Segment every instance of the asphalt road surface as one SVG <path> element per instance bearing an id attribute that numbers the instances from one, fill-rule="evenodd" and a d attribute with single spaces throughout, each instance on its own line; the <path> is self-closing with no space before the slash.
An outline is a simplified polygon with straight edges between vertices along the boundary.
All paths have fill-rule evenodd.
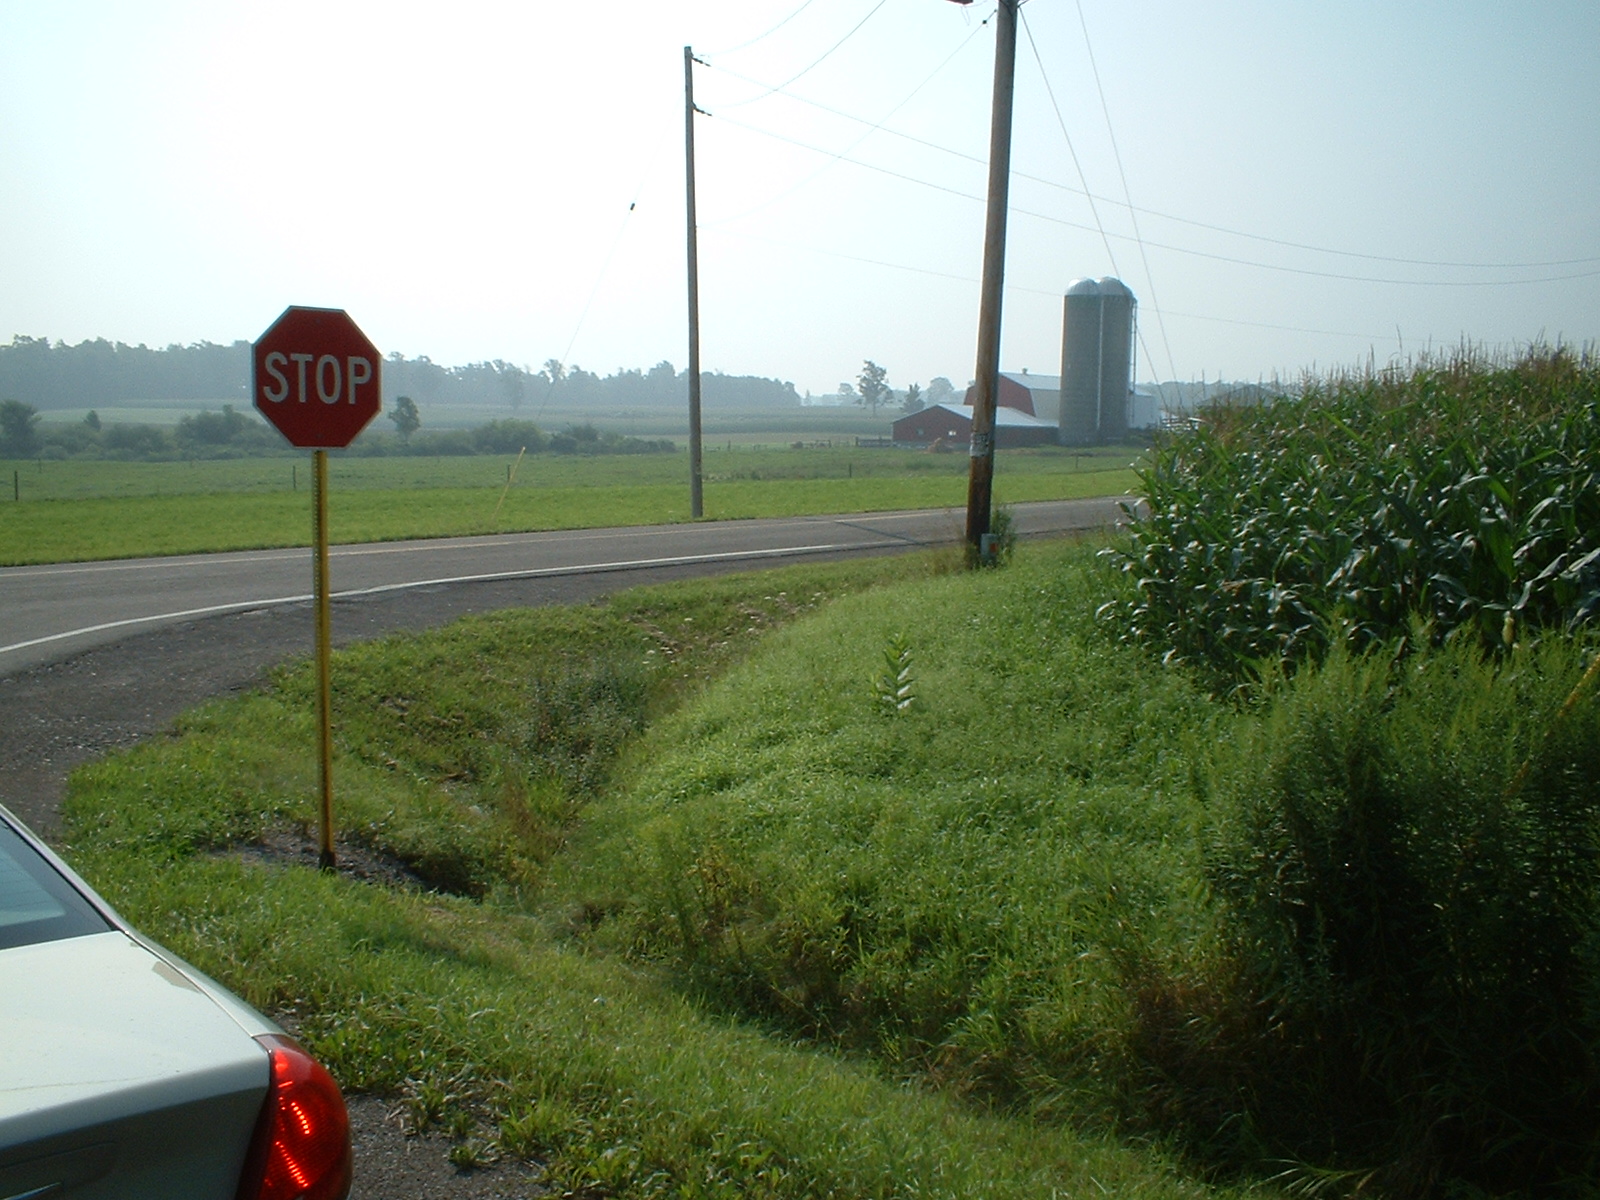
<path id="1" fill-rule="evenodd" d="M 955 510 L 934 510 L 551 532 L 340 546 L 330 549 L 330 571 L 336 604 L 367 600 L 392 592 L 428 588 L 466 589 L 475 584 L 691 566 L 712 569 L 727 562 L 749 567 L 766 561 L 891 551 L 950 542 L 960 537 L 964 514 Z M 223 614 L 304 604 L 309 599 L 311 572 L 309 548 L 0 568 L 0 675 L 7 675 L 154 629 Z M 1103 525 L 1115 516 L 1115 502 L 1102 499 L 1017 505 L 1014 516 L 1023 535 L 1054 533 Z"/>
<path id="2" fill-rule="evenodd" d="M 65 775 L 72 767 L 166 729 L 178 714 L 204 700 L 257 687 L 268 667 L 313 652 L 310 549 L 297 549 L 0 569 L 0 801 L 48 838 L 52 834 Z M 333 639 L 339 646 L 397 631 L 432 628 L 460 616 L 515 606 L 584 602 L 627 586 L 751 569 L 802 559 L 881 554 L 959 542 L 964 521 L 960 510 L 935 510 L 540 533 L 332 547 Z M 1049 536 L 1102 528 L 1120 516 L 1115 499 L 1016 504 L 1011 510 L 1022 536 Z"/>

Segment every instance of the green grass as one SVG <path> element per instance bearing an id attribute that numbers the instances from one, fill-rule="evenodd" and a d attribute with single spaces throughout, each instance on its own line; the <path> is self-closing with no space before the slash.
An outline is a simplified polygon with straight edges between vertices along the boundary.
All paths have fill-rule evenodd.
<path id="1" fill-rule="evenodd" d="M 259 459 L 181 463 L 52 462 L 9 465 L 19 473 L 22 503 L 0 501 L 0 566 L 302 545 L 310 540 L 309 462 Z M 330 537 L 338 543 L 550 529 L 688 521 L 687 456 L 677 455 L 528 456 L 516 470 L 514 486 L 505 490 L 510 457 L 330 459 Z M 956 506 L 965 504 L 965 456 L 848 449 L 708 451 L 705 460 L 705 516 L 719 519 Z M 1060 451 L 1020 452 L 1001 457 L 996 496 L 1005 502 L 1116 494 L 1133 485 L 1129 448 L 1088 458 Z"/>
<path id="2" fill-rule="evenodd" d="M 99 460 L 0 460 L 0 471 L 8 485 L 14 472 L 23 501 L 192 495 L 217 492 L 242 493 L 305 492 L 309 486 L 309 455 L 299 451 L 291 457 L 248 458 L 154 462 Z M 965 477 L 966 456 L 903 450 L 859 449 L 851 445 L 793 447 L 773 441 L 770 432 L 765 445 L 707 440 L 703 469 L 706 481 Z M 365 457 L 330 453 L 330 485 L 335 491 L 500 488 L 518 456 Z M 688 478 L 687 454 L 600 455 L 530 454 L 516 468 L 516 487 L 608 487 L 633 484 L 683 484 Z M 1032 477 L 1103 472 L 1127 467 L 1139 454 L 1138 447 L 1122 446 L 1075 451 L 1043 449 L 1002 453 L 998 461 L 1000 474 Z"/>
<path id="3" fill-rule="evenodd" d="M 872 607 L 995 605 L 960 642 L 972 646 L 1003 630 L 1040 587 L 1054 588 L 1060 567 L 939 577 L 949 560 L 929 557 L 805 568 L 627 593 L 591 607 L 510 612 L 466 621 L 438 633 L 368 644 L 335 656 L 337 802 L 345 846 L 419 871 L 436 890 L 403 889 L 261 860 L 250 848 L 272 831 L 304 831 L 312 822 L 311 680 L 304 664 L 280 672 L 266 693 L 205 706 L 167 737 L 75 772 L 64 812 L 69 857 L 131 920 L 296 1029 L 348 1089 L 402 1098 L 412 1125 L 445 1129 L 463 1162 L 510 1154 L 542 1161 L 557 1192 L 626 1197 L 1126 1196 L 1191 1198 L 1224 1193 L 1182 1175 L 1159 1151 L 1063 1121 L 1068 1105 L 1039 1120 L 969 1102 L 965 1083 L 931 1074 L 916 1083 L 854 1054 L 799 1043 L 683 993 L 670 970 L 605 951 L 597 930 L 616 919 L 620 875 L 605 834 L 658 773 L 650 765 L 706 701 L 709 722 L 727 708 L 726 686 L 707 684 L 745 661 L 757 675 L 794 662 L 796 639 L 785 636 L 774 667 L 760 667 L 771 630 L 810 625 L 811 638 L 880 632 Z M 1016 752 L 952 784 L 924 816 L 897 804 L 909 840 L 891 856 L 907 871 L 969 794 L 968 824 L 991 799 L 997 825 L 1026 826 L 1001 774 L 1027 756 Z M 828 656 L 846 672 L 831 697 L 803 674 L 798 697 L 824 710 L 801 723 L 802 733 L 861 702 L 864 731 L 838 755 L 863 752 L 883 783 L 893 778 L 899 732 L 872 712 L 870 681 L 847 656 Z M 1161 858 L 1160 848 L 1108 809 L 1075 825 L 1103 829 L 1098 854 Z M 919 659 L 923 705 L 958 677 L 932 657 Z M 589 879 L 605 883 L 606 908 L 572 903 Z M 1116 749 L 1093 750 L 1083 734 L 1084 763 L 1110 767 Z M 926 877 L 930 921 L 947 882 Z M 979 717 L 976 693 L 958 705 L 963 721 Z M 906 717 L 927 736 L 935 708 Z M 850 595 L 838 623 L 813 623 Z M 860 660 L 866 673 L 883 647 L 873 639 Z M 1114 768 L 1129 789 L 1137 766 Z"/>
<path id="4" fill-rule="evenodd" d="M 590 935 L 598 944 L 666 964 L 717 1006 L 878 1059 L 887 1070 L 1042 1115 L 1111 1123 L 1128 1115 L 1131 1099 L 1108 1082 L 1127 1077 L 1136 1033 L 1126 974 L 1131 955 L 1168 963 L 1215 938 L 1197 846 L 1202 815 L 1191 793 L 1185 748 L 1204 741 L 1220 717 L 1183 679 L 1095 635 L 1092 618 L 1101 583 L 1092 571 L 1030 556 L 1006 572 L 933 579 L 841 600 L 814 619 L 772 635 L 759 657 L 736 668 L 696 703 L 653 727 L 623 788 L 590 818 L 561 886 L 574 910 L 605 915 Z M 890 655 L 895 665 L 899 704 L 883 704 L 880 683 Z"/>

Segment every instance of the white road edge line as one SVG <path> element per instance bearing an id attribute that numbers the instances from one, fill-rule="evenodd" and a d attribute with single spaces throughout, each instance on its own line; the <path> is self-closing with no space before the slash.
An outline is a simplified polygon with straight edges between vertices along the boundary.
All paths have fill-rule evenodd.
<path id="1" fill-rule="evenodd" d="M 472 549 L 485 544 L 507 544 L 543 541 L 571 543 L 612 540 L 635 535 L 640 526 L 617 529 L 574 529 L 522 531 L 510 533 L 415 539 L 399 542 L 343 543 L 330 546 L 331 559 Z M 27 564 L 0 569 L 0 579 L 165 569 L 176 560 L 201 557 L 213 562 L 244 565 L 310 556 L 311 546 L 293 546 L 187 555 L 160 555 L 142 559 L 113 559 L 74 563 Z M 825 514 L 807 517 L 765 518 L 773 527 L 794 526 L 813 527 L 832 523 L 854 529 L 891 519 L 914 519 L 958 512 L 954 509 L 930 508 L 857 514 Z M 743 519 L 699 523 L 703 528 L 739 524 Z M 1056 503 L 1047 501 L 1030 504 Z"/>
<path id="2" fill-rule="evenodd" d="M 903 546 L 897 539 L 876 542 L 824 544 L 650 559 L 631 560 L 450 577 L 382 585 L 368 588 L 334 592 L 330 599 L 346 599 L 423 587 L 452 584 L 618 571 L 742 559 L 759 559 L 786 555 L 863 550 Z M 252 600 L 119 620 L 45 636 L 0 647 L 0 655 L 40 645 L 119 628 L 244 610 L 311 601 L 314 596 L 307 594 Z"/>

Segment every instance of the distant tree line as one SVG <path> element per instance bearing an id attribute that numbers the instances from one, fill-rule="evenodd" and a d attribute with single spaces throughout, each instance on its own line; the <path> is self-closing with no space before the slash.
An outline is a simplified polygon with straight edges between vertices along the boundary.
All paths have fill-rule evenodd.
<path id="1" fill-rule="evenodd" d="M 249 406 L 250 343 L 173 345 L 160 349 L 96 339 L 74 344 L 16 335 L 9 344 L 0 344 L 0 395 L 44 411 L 68 408 L 107 408 L 135 400 L 209 400 Z M 537 411 L 547 406 L 602 410 L 675 407 L 687 404 L 688 376 L 664 360 L 647 371 L 621 369 L 606 377 L 551 359 L 537 370 L 497 360 L 444 368 L 424 355 L 410 360 L 396 351 L 383 362 L 384 403 L 404 394 L 423 406 L 461 404 L 504 406 L 516 414 L 526 405 Z M 707 405 L 734 408 L 799 406 L 800 400 L 792 383 L 760 377 L 702 373 L 702 399 Z"/>
<path id="2" fill-rule="evenodd" d="M 234 401 L 248 404 L 249 344 L 241 341 L 225 346 L 207 342 L 156 349 L 97 339 L 70 346 L 65 343 L 18 335 L 7 345 L 0 345 L 0 394 L 42 410 L 84 407 L 106 407 L 131 400 L 153 399 Z"/>

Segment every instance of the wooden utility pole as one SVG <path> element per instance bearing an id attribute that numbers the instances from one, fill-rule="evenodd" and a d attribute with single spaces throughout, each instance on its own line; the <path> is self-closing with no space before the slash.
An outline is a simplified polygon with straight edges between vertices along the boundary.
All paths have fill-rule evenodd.
<path id="1" fill-rule="evenodd" d="M 687 251 L 690 458 L 691 480 L 691 517 L 696 520 L 703 516 L 702 443 L 701 413 L 701 379 L 699 333 L 697 228 L 695 185 L 694 119 L 696 109 L 693 96 L 693 48 L 686 45 L 684 49 Z"/>
<path id="2" fill-rule="evenodd" d="M 983 562 L 993 554 L 992 544 L 985 544 L 991 528 L 995 414 L 997 400 L 1013 98 L 1017 11 L 1018 0 L 998 0 L 995 61 L 991 123 L 991 148 L 971 441 L 966 538 L 970 561 Z"/>

